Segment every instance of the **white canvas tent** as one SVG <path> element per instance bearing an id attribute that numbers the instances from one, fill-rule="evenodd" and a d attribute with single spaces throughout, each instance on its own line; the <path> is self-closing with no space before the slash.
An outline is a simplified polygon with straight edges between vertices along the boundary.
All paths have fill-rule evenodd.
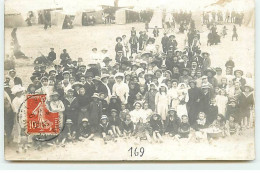
<path id="1" fill-rule="evenodd" d="M 250 9 L 252 10 L 248 10 L 245 14 L 243 24 L 248 27 L 254 28 L 255 26 L 255 14 L 254 9 Z"/>
<path id="2" fill-rule="evenodd" d="M 59 26 L 57 27 L 62 28 L 63 26 L 64 21 L 67 15 L 68 16 L 73 16 L 73 14 L 59 10 L 55 10 L 57 11 L 51 11 L 51 24 L 54 25 Z"/>
<path id="3" fill-rule="evenodd" d="M 154 10 L 153 16 L 149 24 L 149 28 L 155 28 L 156 25 L 158 28 L 163 28 L 163 11 L 161 10 Z"/>
<path id="4" fill-rule="evenodd" d="M 135 22 L 135 18 L 138 16 L 139 18 L 139 14 L 138 12 L 131 9 L 123 8 L 118 10 L 115 13 L 115 23 L 118 24 L 124 24 L 132 22 Z"/>
<path id="5" fill-rule="evenodd" d="M 201 32 L 202 32 L 203 26 L 202 16 L 202 12 L 200 11 L 196 11 L 192 12 L 192 19 L 194 20 L 196 29 L 200 31 Z"/>
<path id="6" fill-rule="evenodd" d="M 98 25 L 99 24 L 103 23 L 102 14 L 103 14 L 103 10 L 80 10 L 82 11 L 78 11 L 75 16 L 75 18 L 73 22 L 73 25 L 76 26 L 82 26 L 82 17 L 84 13 L 88 16 L 92 15 L 93 17 L 94 15 L 95 21 Z"/>
<path id="7" fill-rule="evenodd" d="M 5 21 L 4 26 L 5 27 L 19 27 L 24 26 L 26 25 L 24 19 L 21 14 L 22 13 L 17 12 L 19 11 L 13 10 L 7 10 L 9 11 L 5 11 L 4 18 L 5 16 L 4 23 Z"/>

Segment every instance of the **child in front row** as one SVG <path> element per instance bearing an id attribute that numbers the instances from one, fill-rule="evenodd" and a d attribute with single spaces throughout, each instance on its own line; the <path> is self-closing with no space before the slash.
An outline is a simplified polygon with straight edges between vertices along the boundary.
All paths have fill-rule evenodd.
<path id="1" fill-rule="evenodd" d="M 78 138 L 80 141 L 89 140 L 93 140 L 94 134 L 92 133 L 92 129 L 89 123 L 87 118 L 83 118 L 79 128 L 78 137 Z"/>
<path id="2" fill-rule="evenodd" d="M 61 138 L 61 146 L 64 147 L 65 145 L 65 143 L 70 142 L 75 142 L 76 138 L 76 132 L 74 128 L 73 123 L 71 119 L 67 119 L 66 122 L 65 126 L 60 136 Z"/>
<path id="3" fill-rule="evenodd" d="M 239 124 L 235 122 L 235 118 L 234 114 L 232 114 L 229 116 L 229 120 L 226 121 L 225 128 L 225 135 L 229 136 L 234 135 L 239 135 L 240 133 L 240 128 Z"/>
<path id="4" fill-rule="evenodd" d="M 125 139 L 127 138 L 129 139 L 132 134 L 134 130 L 134 125 L 132 119 L 131 121 L 131 116 L 128 114 L 127 113 L 125 121 L 122 122 L 122 125 L 124 137 Z"/>
<path id="5" fill-rule="evenodd" d="M 200 112 L 198 115 L 198 119 L 197 119 L 195 124 L 194 125 L 195 135 L 197 142 L 200 142 L 202 140 L 207 140 L 207 130 L 206 130 L 208 126 L 208 125 L 207 121 L 208 123 L 206 116 L 204 112 Z"/>
<path id="6" fill-rule="evenodd" d="M 221 137 L 224 137 L 225 120 L 224 116 L 222 114 L 218 114 L 216 120 L 214 120 L 212 124 L 209 127 L 207 136 L 210 143 L 213 139 L 217 139 Z"/>
<path id="7" fill-rule="evenodd" d="M 159 114 L 154 113 L 151 118 L 150 121 L 150 125 L 152 129 L 153 135 L 153 139 L 157 142 L 163 143 L 161 142 L 163 142 L 162 139 L 162 135 L 161 137 L 162 131 L 162 127 L 163 129 L 162 122 L 161 118 Z"/>
<path id="8" fill-rule="evenodd" d="M 190 132 L 191 128 L 189 123 L 188 120 L 188 116 L 186 115 L 182 115 L 181 118 L 181 122 L 178 129 L 178 133 L 175 137 L 175 138 L 179 143 L 181 138 L 185 138 L 189 139 L 186 141 L 189 142 L 191 138 Z"/>
<path id="9" fill-rule="evenodd" d="M 111 139 L 112 138 L 114 142 L 118 142 L 117 141 L 114 136 L 114 134 L 111 127 L 110 123 L 108 121 L 108 117 L 106 115 L 102 115 L 100 121 L 101 121 L 99 126 L 99 130 L 101 134 L 104 141 L 104 144 L 107 144 L 107 141 Z"/>
<path id="10" fill-rule="evenodd" d="M 135 143 L 140 144 L 141 140 L 146 139 L 147 139 L 150 144 L 152 142 L 151 139 L 150 133 L 151 129 L 150 125 L 148 124 L 150 123 L 145 123 L 143 122 L 143 118 L 140 117 L 135 128 L 135 130 L 133 134 L 133 136 L 135 136 L 137 140 L 137 142 Z"/>
<path id="11" fill-rule="evenodd" d="M 165 130 L 165 134 L 168 135 L 168 133 L 170 137 L 174 137 L 178 132 L 178 129 L 181 121 L 179 117 L 178 118 L 177 113 L 174 108 L 170 108 L 168 112 L 168 114 L 166 118 L 166 123 L 164 124 Z"/>
<path id="12" fill-rule="evenodd" d="M 119 128 L 121 124 L 121 121 L 118 115 L 117 116 L 117 111 L 116 109 L 112 109 L 111 111 L 111 115 L 109 119 L 110 124 L 114 135 L 116 137 L 120 136 L 121 137 L 123 136 Z"/>

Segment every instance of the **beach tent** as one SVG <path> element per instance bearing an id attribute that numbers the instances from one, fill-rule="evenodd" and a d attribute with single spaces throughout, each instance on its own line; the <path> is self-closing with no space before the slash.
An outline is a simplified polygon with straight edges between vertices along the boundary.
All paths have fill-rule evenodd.
<path id="1" fill-rule="evenodd" d="M 4 26 L 7 27 L 14 27 L 12 28 L 17 27 L 26 26 L 26 24 L 23 17 L 22 17 L 21 13 L 17 12 L 19 11 L 13 10 L 7 10 L 9 11 L 5 11 L 4 18 L 5 16 L 4 21 Z"/>
<path id="2" fill-rule="evenodd" d="M 196 29 L 200 31 L 201 32 L 202 32 L 203 24 L 202 18 L 203 14 L 202 16 L 202 11 L 195 11 L 193 12 L 192 13 L 192 18 L 194 21 Z"/>
<path id="3" fill-rule="evenodd" d="M 73 14 L 59 10 L 55 10 L 57 11 L 51 11 L 51 24 L 54 25 L 55 25 L 62 29 L 64 22 L 66 18 L 71 18 L 71 19 L 75 17 Z"/>
<path id="4" fill-rule="evenodd" d="M 94 16 L 96 24 L 102 24 L 103 22 L 103 17 L 102 19 L 103 11 L 104 10 L 81 10 L 83 11 L 78 11 L 75 16 L 75 18 L 73 22 L 73 25 L 76 26 L 82 26 L 82 16 L 86 14 L 88 16 L 92 16 L 90 15 Z"/>
<path id="5" fill-rule="evenodd" d="M 156 25 L 158 28 L 163 28 L 163 15 L 164 17 L 163 12 L 162 10 L 154 10 L 152 18 L 149 24 L 149 28 L 155 28 Z"/>
<path id="6" fill-rule="evenodd" d="M 247 10 L 249 11 L 245 12 L 243 24 L 248 27 L 252 27 L 253 29 L 255 26 L 255 14 L 254 9 L 250 9 L 252 10 Z"/>
<path id="7" fill-rule="evenodd" d="M 115 14 L 115 23 L 118 24 L 123 24 L 135 22 L 139 20 L 139 14 L 138 12 L 131 9 L 126 8 L 122 8 L 122 9 L 117 10 Z"/>

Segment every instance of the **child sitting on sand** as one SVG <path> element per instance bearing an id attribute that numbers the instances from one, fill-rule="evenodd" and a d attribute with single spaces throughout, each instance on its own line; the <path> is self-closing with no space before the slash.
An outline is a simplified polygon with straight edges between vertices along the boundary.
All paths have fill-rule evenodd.
<path id="1" fill-rule="evenodd" d="M 210 141 L 211 143 L 212 139 L 218 139 L 220 137 L 224 137 L 225 120 L 224 116 L 222 114 L 218 114 L 217 117 L 217 119 L 213 121 L 214 122 L 210 125 L 208 131 L 207 129 L 208 134 L 208 138 Z"/>
<path id="2" fill-rule="evenodd" d="M 89 140 L 93 140 L 94 134 L 92 132 L 91 127 L 89 123 L 87 118 L 83 118 L 79 128 L 78 134 L 78 138 L 80 141 Z"/>
<path id="3" fill-rule="evenodd" d="M 191 138 L 191 136 L 190 132 L 191 128 L 189 123 L 188 120 L 188 116 L 186 115 L 182 115 L 181 118 L 181 122 L 178 129 L 178 133 L 179 134 L 175 135 L 175 139 L 179 142 L 180 142 L 180 139 L 182 138 L 186 138 L 189 140 L 187 141 L 188 143 Z"/>
<path id="4" fill-rule="evenodd" d="M 110 138 L 112 138 L 114 142 L 118 142 L 117 141 L 114 136 L 114 134 L 111 127 L 110 123 L 108 121 L 108 117 L 106 115 L 102 115 L 100 120 L 101 122 L 99 126 L 99 129 L 101 134 L 104 141 L 104 144 L 107 144 L 107 141 L 110 140 L 112 139 Z"/>
<path id="5" fill-rule="evenodd" d="M 131 121 L 131 116 L 128 114 L 127 113 L 125 121 L 122 122 L 122 125 L 124 137 L 129 139 L 132 134 L 134 130 L 134 125 L 132 119 Z"/>
<path id="6" fill-rule="evenodd" d="M 238 123 L 235 122 L 235 117 L 232 113 L 229 117 L 229 120 L 226 121 L 225 128 L 225 133 L 227 136 L 234 135 L 239 135 L 240 131 L 240 127 Z"/>
<path id="7" fill-rule="evenodd" d="M 61 146 L 64 147 L 65 145 L 65 143 L 70 142 L 75 142 L 76 138 L 76 131 L 74 129 L 73 123 L 71 119 L 67 119 L 66 122 L 65 126 L 60 136 L 61 138 Z"/>
<path id="8" fill-rule="evenodd" d="M 200 112 L 198 115 L 198 119 L 197 119 L 195 124 L 194 124 L 195 136 L 197 141 L 199 142 L 201 140 L 206 140 L 207 138 L 207 133 L 206 129 L 208 126 L 206 116 L 204 112 Z"/>
<path id="9" fill-rule="evenodd" d="M 138 122 L 135 128 L 135 130 L 133 136 L 135 136 L 137 140 L 136 143 L 139 144 L 140 144 L 141 140 L 143 139 L 147 139 L 149 143 L 150 142 L 151 144 L 151 138 L 150 134 L 151 128 L 149 124 L 150 123 L 145 123 L 143 122 L 143 118 L 140 117 Z"/>
<path id="10" fill-rule="evenodd" d="M 112 109 L 111 111 L 111 115 L 109 119 L 109 122 L 111 126 L 111 128 L 115 137 L 121 136 L 119 137 L 122 137 L 123 136 L 119 128 L 121 124 L 121 121 L 118 115 L 117 116 L 117 111 L 116 109 Z"/>
<path id="11" fill-rule="evenodd" d="M 155 142 L 159 142 L 161 143 L 163 142 L 162 139 L 162 135 L 161 137 L 162 131 L 162 127 L 163 129 L 162 122 L 161 118 L 159 114 L 154 113 L 151 118 L 150 121 L 150 125 L 152 129 L 153 135 L 153 140 L 154 138 Z"/>
<path id="12" fill-rule="evenodd" d="M 168 114 L 166 118 L 166 123 L 164 124 L 165 130 L 165 134 L 168 135 L 168 133 L 170 137 L 174 137 L 178 132 L 178 129 L 181 121 L 179 117 L 178 118 L 177 113 L 174 108 L 170 108 L 168 112 Z"/>

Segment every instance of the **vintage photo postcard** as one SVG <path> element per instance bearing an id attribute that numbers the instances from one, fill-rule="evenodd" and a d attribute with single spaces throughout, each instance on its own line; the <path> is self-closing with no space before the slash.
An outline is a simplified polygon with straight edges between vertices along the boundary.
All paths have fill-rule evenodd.
<path id="1" fill-rule="evenodd" d="M 253 0 L 50 0 L 5 0 L 4 23 L 5 34 L 4 85 L 4 119 L 5 159 L 13 161 L 161 161 L 186 160 L 255 160 L 255 133 L 254 92 L 255 13 Z"/>

